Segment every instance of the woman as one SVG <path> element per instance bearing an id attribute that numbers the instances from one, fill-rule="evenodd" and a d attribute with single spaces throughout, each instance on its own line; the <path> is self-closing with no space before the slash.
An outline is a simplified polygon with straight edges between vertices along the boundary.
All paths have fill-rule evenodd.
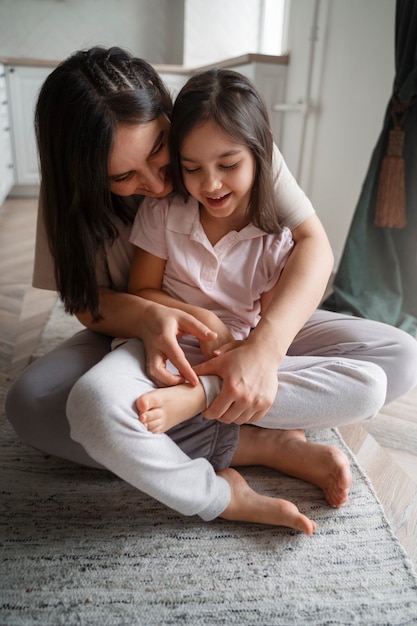
<path id="1" fill-rule="evenodd" d="M 11 387 L 6 402 L 7 416 L 24 441 L 48 453 L 93 466 L 103 466 L 85 451 L 93 448 L 100 434 L 101 456 L 106 467 L 126 479 L 184 514 L 197 514 L 206 520 L 221 515 L 230 519 L 254 519 L 253 511 L 259 504 L 251 491 L 252 511 L 241 511 L 242 495 L 246 488 L 231 469 L 217 476 L 207 458 L 213 462 L 213 450 L 240 465 L 239 447 L 263 436 L 263 429 L 244 427 L 239 431 L 222 425 L 254 423 L 266 414 L 276 395 L 279 380 L 280 415 L 273 415 L 271 426 L 289 429 L 342 424 L 373 417 L 384 403 L 409 391 L 416 383 L 417 345 L 405 332 L 377 323 L 316 310 L 334 263 L 328 240 L 310 202 L 298 187 L 276 150 L 276 188 L 282 223 L 291 229 L 295 246 L 264 317 L 242 345 L 192 369 L 179 348 L 176 337 L 189 332 L 201 340 L 214 338 L 210 329 L 183 312 L 147 302 L 126 292 L 133 247 L 127 241 L 140 196 L 162 197 L 171 191 L 167 142 L 172 104 L 168 93 L 152 68 L 119 49 L 94 49 L 74 54 L 51 73 L 41 90 L 36 111 L 36 125 L 42 177 L 34 282 L 36 287 L 57 289 L 69 313 L 73 313 L 88 328 L 30 366 Z M 141 375 L 134 357 L 116 363 L 109 381 L 95 378 L 93 365 L 109 356 L 111 337 L 140 337 L 146 352 L 147 374 L 159 387 L 187 380 L 197 385 L 197 375 L 217 375 L 223 379 L 222 390 L 204 414 L 176 427 L 163 437 L 165 467 L 152 466 L 151 458 L 129 458 L 127 471 L 123 438 L 144 438 L 131 400 L 140 395 Z M 291 454 L 283 430 L 276 433 L 274 455 L 282 457 L 282 470 L 292 473 Z M 78 444 L 71 439 L 66 413 L 67 396 L 81 377 L 71 397 L 71 415 L 78 413 Z M 339 472 L 335 479 L 341 502 L 350 483 L 346 471 Z M 117 424 L 121 438 L 116 446 L 109 424 Z M 275 510 L 267 502 L 264 520 L 270 522 Z M 307 470 L 303 477 L 319 484 L 321 479 Z M 181 374 L 172 374 L 166 366 L 169 359 Z M 102 418 L 97 422 L 90 419 L 90 408 Z M 269 426 L 267 414 L 262 426 Z M 194 483 L 187 480 L 191 470 Z"/>

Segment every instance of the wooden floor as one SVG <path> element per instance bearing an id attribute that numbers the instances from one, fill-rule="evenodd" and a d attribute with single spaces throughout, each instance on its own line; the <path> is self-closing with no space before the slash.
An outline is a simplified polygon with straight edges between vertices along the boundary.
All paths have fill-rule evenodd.
<path id="1" fill-rule="evenodd" d="M 341 428 L 340 432 L 370 479 L 397 536 L 417 569 L 417 389 L 403 398 L 386 407 L 375 420 L 368 424 Z M 27 364 L 37 344 L 45 324 L 56 301 L 56 295 L 50 292 L 32 289 L 31 281 L 36 214 L 36 199 L 8 199 L 0 209 L 0 380 L 2 389 L 7 387 L 14 378 Z M 3 398 L 0 398 L 0 408 L 3 409 Z"/>

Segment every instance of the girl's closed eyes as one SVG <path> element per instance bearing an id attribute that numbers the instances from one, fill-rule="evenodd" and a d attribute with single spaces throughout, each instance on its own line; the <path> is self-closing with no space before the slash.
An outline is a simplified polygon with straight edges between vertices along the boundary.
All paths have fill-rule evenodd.
<path id="1" fill-rule="evenodd" d="M 241 162 L 235 162 L 231 164 L 226 164 L 218 165 L 219 169 L 226 170 L 232 170 L 238 167 L 240 163 Z M 191 174 L 195 173 L 201 170 L 201 167 L 195 167 L 191 168 L 187 167 L 183 164 L 182 163 L 182 168 L 185 173 L 190 175 Z"/>

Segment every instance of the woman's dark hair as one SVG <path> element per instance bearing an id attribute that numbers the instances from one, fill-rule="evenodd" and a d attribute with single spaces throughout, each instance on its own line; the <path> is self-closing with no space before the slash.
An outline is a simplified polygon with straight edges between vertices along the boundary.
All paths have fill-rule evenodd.
<path id="1" fill-rule="evenodd" d="M 188 198 L 188 193 L 183 183 L 181 171 L 180 153 L 183 142 L 195 126 L 211 121 L 234 142 L 247 146 L 252 152 L 255 162 L 255 176 L 247 211 L 249 221 L 266 232 L 281 232 L 281 227 L 278 220 L 272 169 L 273 139 L 265 104 L 251 81 L 240 73 L 225 69 L 213 69 L 194 75 L 183 87 L 175 100 L 170 133 L 170 156 L 174 188 Z"/>
<path id="2" fill-rule="evenodd" d="M 108 159 L 118 124 L 137 124 L 146 123 L 164 115 L 170 118 L 172 113 L 172 102 L 169 92 L 151 65 L 119 48 L 95 48 L 77 52 L 61 63 L 46 79 L 39 94 L 35 115 L 35 124 L 41 175 L 41 199 L 49 245 L 54 259 L 57 288 L 67 312 L 72 313 L 89 310 L 95 319 L 99 319 L 99 296 L 95 270 L 97 257 L 102 252 L 105 240 L 113 241 L 118 235 L 113 219 L 116 215 L 125 223 L 131 222 L 134 216 L 126 203 L 111 193 L 108 178 Z"/>

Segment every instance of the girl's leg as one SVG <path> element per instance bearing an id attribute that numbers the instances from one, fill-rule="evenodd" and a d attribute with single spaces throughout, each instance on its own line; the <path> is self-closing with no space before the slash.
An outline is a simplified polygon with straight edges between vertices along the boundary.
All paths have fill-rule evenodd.
<path id="1" fill-rule="evenodd" d="M 189 419 L 205 410 L 219 393 L 221 388 L 221 380 L 215 376 L 202 376 L 200 380 L 200 384 L 194 387 L 187 384 L 181 384 L 176 386 L 163 388 L 154 388 L 138 397 L 136 403 L 140 421 L 152 432 L 158 434 L 166 432 L 175 426 Z M 180 339 L 180 344 L 189 362 L 193 365 L 201 363 L 203 359 L 198 340 L 193 336 L 187 335 Z M 171 364 L 167 364 L 173 371 L 178 372 Z"/>
<path id="2" fill-rule="evenodd" d="M 347 501 L 352 480 L 348 458 L 342 451 L 334 447 L 308 442 L 302 430 L 273 430 L 248 426 L 241 426 L 239 442 L 230 464 L 232 466 L 244 466 L 261 465 L 270 467 L 287 474 L 311 482 L 322 489 L 328 502 L 333 506 L 340 507 Z M 140 413 L 140 419 L 151 432 L 165 432 L 161 428 L 167 429 L 170 424 L 178 423 L 205 409 L 207 403 L 202 384 L 196 388 L 186 385 L 153 390 L 141 396 L 136 402 L 136 406 L 145 413 Z M 214 384 L 219 380 L 212 376 Z"/>
<path id="3" fill-rule="evenodd" d="M 217 476 L 210 462 L 204 458 L 190 458 L 166 435 L 156 435 L 149 432 L 139 420 L 135 404 L 138 395 L 155 387 L 145 375 L 145 355 L 142 342 L 130 340 L 107 355 L 75 384 L 70 393 L 67 404 L 67 413 L 73 439 L 81 444 L 94 460 L 137 488 L 184 515 L 198 515 L 207 520 L 217 518 L 230 504 L 230 490 L 227 481 Z M 238 439 L 238 428 L 228 429 L 231 434 L 228 444 L 223 444 L 229 447 L 229 459 L 233 455 Z M 205 419 L 201 426 L 204 438 L 209 425 L 214 433 L 219 432 L 219 423 L 211 425 Z M 215 434 L 202 445 L 214 448 Z M 197 439 L 202 439 L 199 433 Z"/>
<path id="4" fill-rule="evenodd" d="M 16 431 L 26 443 L 47 453 L 89 466 L 109 469 L 105 453 L 102 464 L 87 453 L 82 445 L 71 439 L 69 425 L 66 414 L 66 404 L 69 393 L 76 382 L 110 351 L 110 339 L 100 334 L 86 330 L 80 332 L 43 357 L 36 360 L 11 386 L 6 399 L 6 411 L 9 419 Z M 230 469 L 223 470 L 220 476 L 216 476 L 213 467 L 202 458 L 193 463 L 168 437 L 163 436 L 169 443 L 168 463 L 172 465 L 172 489 L 174 493 L 177 488 L 177 479 L 184 479 L 184 468 L 191 468 L 191 485 L 198 484 L 197 491 L 201 490 L 201 503 L 193 500 L 193 492 L 186 494 L 187 486 L 180 489 L 179 498 L 183 497 L 193 513 L 200 505 L 204 508 L 198 512 L 203 519 L 214 519 L 217 515 L 232 520 L 245 520 L 273 524 L 284 524 L 308 533 L 312 532 L 315 524 L 290 507 L 289 511 L 278 499 L 262 497 L 251 489 L 240 475 Z M 237 427 L 226 427 L 216 422 L 211 423 L 199 416 L 171 430 L 170 434 L 187 453 L 196 457 L 209 451 L 212 462 L 218 467 L 227 467 L 237 443 Z M 81 402 L 80 413 L 74 419 L 91 426 L 90 435 L 102 440 L 101 421 L 96 422 L 98 431 L 94 433 L 94 420 L 90 421 L 88 397 L 93 390 L 88 383 L 74 394 L 75 405 L 86 392 L 85 403 Z M 116 435 L 113 442 L 108 441 L 109 453 L 115 465 L 126 460 L 125 451 L 117 443 L 129 436 L 132 423 L 128 423 L 127 434 L 119 422 L 115 427 Z M 160 451 L 158 446 L 158 454 L 155 458 L 156 470 L 154 477 L 156 484 L 155 495 L 158 499 L 158 480 L 164 484 L 166 474 L 158 469 Z M 132 463 L 134 467 L 137 460 L 137 450 L 133 453 Z M 92 406 L 96 408 L 97 394 L 93 394 Z M 117 389 L 116 404 L 121 398 L 121 390 Z M 103 414 L 104 418 L 108 417 L 109 409 L 108 405 Z M 110 367 L 109 373 L 110 383 L 113 379 L 113 371 Z M 152 472 L 152 456 L 147 467 Z M 123 458 L 118 458 L 118 447 Z M 134 411 L 134 423 L 138 421 Z M 108 431 L 111 439 L 112 428 Z M 136 382 L 134 398 L 137 392 Z"/>
<path id="5" fill-rule="evenodd" d="M 83 330 L 64 342 L 54 350 L 39 358 L 21 373 L 9 389 L 5 404 L 6 414 L 14 429 L 24 442 L 46 453 L 87 466 L 102 467 L 102 465 L 88 455 L 83 446 L 73 440 L 70 435 L 70 428 L 66 413 L 66 405 L 68 396 L 75 383 L 110 351 L 111 339 L 99 333 Z M 171 429 L 170 436 L 190 457 L 209 456 L 214 467 L 223 468 L 228 465 L 234 449 L 237 444 L 237 431 L 220 425 L 215 428 L 200 415 L 187 423 Z"/>
<path id="6" fill-rule="evenodd" d="M 210 387 L 216 389 L 218 394 L 220 387 L 220 380 L 216 377 L 202 377 L 198 386 L 192 386 L 188 384 L 181 384 L 176 386 L 154 389 L 138 397 L 136 404 L 140 420 L 151 433 L 160 434 L 204 411 L 209 404 L 208 397 L 206 391 L 206 381 L 212 379 L 214 384 Z"/>
<path id="7" fill-rule="evenodd" d="M 71 436 L 82 444 L 96 461 L 139 489 L 185 515 L 197 514 L 207 521 L 219 516 L 229 519 L 289 526 L 311 535 L 316 524 L 300 513 L 294 505 L 288 502 L 263 496 L 253 491 L 239 474 L 231 469 L 223 470 L 216 475 L 212 465 L 204 458 L 191 459 L 182 452 L 168 436 L 150 433 L 138 419 L 135 404 L 138 393 L 154 387 L 144 374 L 145 364 L 145 354 L 142 342 L 130 340 L 103 358 L 101 362 L 84 375 L 74 386 L 68 398 L 67 407 L 68 418 L 71 425 Z M 239 429 L 204 420 L 206 428 L 224 429 L 232 433 L 228 446 L 230 459 L 236 447 Z M 220 436 L 220 447 L 226 445 Z"/>

